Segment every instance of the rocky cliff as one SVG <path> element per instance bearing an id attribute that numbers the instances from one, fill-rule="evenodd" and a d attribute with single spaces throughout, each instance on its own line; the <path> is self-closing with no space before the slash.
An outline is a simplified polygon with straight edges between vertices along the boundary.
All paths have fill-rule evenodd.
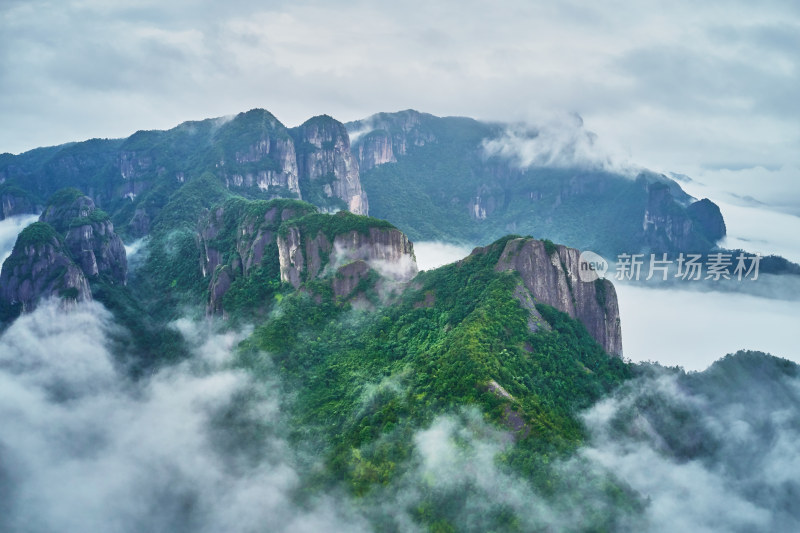
<path id="1" fill-rule="evenodd" d="M 524 290 L 519 288 L 516 295 L 523 305 L 535 313 L 532 303 L 543 303 L 554 307 L 581 321 L 595 340 L 610 354 L 622 355 L 621 328 L 618 303 L 613 284 L 607 280 L 582 281 L 579 275 L 579 263 L 580 251 L 560 245 L 556 245 L 529 238 L 516 238 L 508 241 L 495 268 L 499 271 L 512 270 L 518 272 L 524 283 Z M 484 249 L 477 249 L 474 253 L 483 253 Z"/>
<path id="2" fill-rule="evenodd" d="M 269 112 L 262 109 L 254 109 L 245 113 L 241 113 L 231 120 L 225 123 L 212 135 L 211 146 L 217 145 L 222 150 L 222 156 L 217 164 L 228 188 L 250 189 L 254 187 L 275 197 L 299 198 L 301 194 L 299 180 L 297 156 L 294 142 L 288 129 Z"/>
<path id="3" fill-rule="evenodd" d="M 385 283 L 406 282 L 418 273 L 412 245 L 402 233 L 387 222 L 343 211 L 333 214 L 319 213 L 315 207 L 302 201 L 290 200 L 252 201 L 240 198 L 234 198 L 211 210 L 201 223 L 199 236 L 202 250 L 201 268 L 204 277 L 208 279 L 209 297 L 207 307 L 209 313 L 226 315 L 235 309 L 243 307 L 256 312 L 268 310 L 275 294 L 284 282 L 301 289 L 308 282 L 320 280 L 340 299 L 349 300 L 361 294 L 370 280 Z"/>
<path id="4" fill-rule="evenodd" d="M 404 234 L 384 221 L 341 212 L 334 215 L 314 215 L 306 217 L 284 227 L 277 240 L 279 255 L 281 281 L 290 283 L 297 289 L 305 282 L 329 276 L 334 278 L 333 288 L 336 297 L 347 297 L 363 278 L 373 271 L 382 277 L 403 283 L 414 277 L 418 272 L 412 244 Z M 320 219 L 326 216 L 329 220 Z"/>
<path id="5" fill-rule="evenodd" d="M 391 135 L 387 131 L 381 130 L 375 130 L 365 134 L 353 143 L 353 151 L 358 161 L 360 170 L 367 171 L 377 166 L 387 163 L 392 163 L 397 161 L 394 152 L 394 147 Z"/>
<path id="6" fill-rule="evenodd" d="M 224 299 L 231 289 L 244 285 L 251 280 L 257 280 L 261 284 L 279 281 L 278 251 L 276 242 L 278 228 L 286 221 L 314 212 L 314 207 L 304 202 L 289 200 L 249 201 L 240 198 L 232 199 L 211 211 L 201 225 L 200 238 L 203 253 L 202 262 L 202 273 L 209 281 L 209 291 L 208 312 L 219 314 L 225 312 Z"/>
<path id="7" fill-rule="evenodd" d="M 354 136 L 353 151 L 363 172 L 385 163 L 396 162 L 398 156 L 406 155 L 411 147 L 420 147 L 436 141 L 437 137 L 430 125 L 434 116 L 409 109 L 395 113 L 379 113 L 362 120 L 351 122 L 346 125 L 348 131 Z"/>
<path id="8" fill-rule="evenodd" d="M 343 207 L 356 214 L 366 215 L 368 211 L 368 201 L 360 183 L 358 162 L 351 152 L 349 137 L 345 125 L 326 115 L 311 118 L 292 132 L 297 148 L 298 167 L 304 199 L 325 208 L 329 200 L 340 201 L 339 205 L 332 203 L 331 207 Z"/>
<path id="9" fill-rule="evenodd" d="M 710 202 L 699 203 L 685 193 L 673 178 L 644 170 L 636 177 L 581 160 L 573 146 L 542 143 L 542 133 L 537 127 L 522 133 L 518 125 L 481 122 L 461 117 L 438 117 L 410 110 L 396 113 L 382 113 L 346 124 L 352 140 L 352 151 L 359 161 L 362 183 L 370 198 L 370 215 L 392 221 L 413 239 L 491 242 L 509 233 L 544 236 L 580 249 L 590 249 L 606 255 L 644 251 L 710 251 L 723 233 L 724 223 Z"/>
<path id="10" fill-rule="evenodd" d="M 726 226 L 719 207 L 709 199 L 705 198 L 690 204 L 687 208 L 687 212 L 693 221 L 696 228 L 710 241 L 714 243 L 726 236 Z"/>
<path id="11" fill-rule="evenodd" d="M 0 306 L 4 319 L 10 318 L 21 312 L 28 312 L 34 309 L 40 299 L 54 297 L 76 301 L 88 301 L 92 299 L 88 281 L 82 270 L 72 259 L 63 239 L 52 226 L 44 222 L 36 222 L 21 232 L 11 254 L 4 263 L 0 275 Z"/>
<path id="12" fill-rule="evenodd" d="M 0 181 L 0 220 L 13 216 L 27 214 L 34 214 L 41 210 L 41 206 L 39 206 L 34 198 L 27 192 L 19 187 L 8 185 L 4 185 Z"/>
<path id="13" fill-rule="evenodd" d="M 653 182 L 645 185 L 647 189 L 647 201 L 642 224 L 644 244 L 653 251 L 666 252 L 670 251 L 703 252 L 708 250 L 726 234 L 725 224 L 718 206 L 707 199 L 689 203 L 675 197 L 675 191 L 663 182 Z"/>
<path id="14" fill-rule="evenodd" d="M 113 284 L 125 284 L 127 276 L 127 260 L 124 246 L 107 214 L 96 208 L 92 199 L 75 189 L 64 189 L 53 195 L 39 220 L 21 232 L 11 254 L 4 263 L 0 275 L 0 305 L 3 309 L 3 319 L 31 310 L 40 299 L 55 296 L 70 300 L 92 300 L 89 282 L 95 280 Z"/>
<path id="15" fill-rule="evenodd" d="M 39 220 L 48 223 L 64 237 L 65 245 L 74 261 L 78 264 L 86 277 L 91 278 L 101 276 L 113 283 L 125 284 L 127 277 L 127 259 L 123 242 L 115 232 L 114 227 L 107 214 L 96 207 L 92 199 L 75 189 L 65 189 L 54 195 Z"/>
<path id="16" fill-rule="evenodd" d="M 96 139 L 54 147 L 35 149 L 20 155 L 0 154 L 0 187 L 12 183 L 33 198 L 47 198 L 63 187 L 74 187 L 83 191 L 101 208 L 122 224 L 123 233 L 138 237 L 147 234 L 167 198 L 179 189 L 208 172 L 232 192 L 252 199 L 303 198 L 328 211 L 347 209 L 360 214 L 368 213 L 367 196 L 361 186 L 357 160 L 350 151 L 350 141 L 344 126 L 330 117 L 315 117 L 292 131 L 265 109 L 255 109 L 229 117 L 186 122 L 166 131 L 140 131 L 124 139 Z M 19 194 L 0 198 L 5 213 L 35 212 L 38 208 L 24 205 Z"/>

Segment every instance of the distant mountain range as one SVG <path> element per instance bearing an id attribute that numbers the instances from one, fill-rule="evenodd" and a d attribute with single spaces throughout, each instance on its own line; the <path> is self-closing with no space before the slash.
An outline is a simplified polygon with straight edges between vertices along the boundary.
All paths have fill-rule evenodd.
<path id="1" fill-rule="evenodd" d="M 572 156 L 578 147 L 561 146 L 558 156 L 513 156 L 509 126 L 403 111 L 345 125 L 324 115 L 289 130 L 264 109 L 234 117 L 185 123 L 169 131 L 141 132 L 123 140 L 95 140 L 0 157 L 2 215 L 41 212 L 39 220 L 22 230 L 0 273 L 0 377 L 11 392 L 0 414 L 2 452 L 28 460 L 0 464 L 0 494 L 5 495 L 0 529 L 12 529 L 62 502 L 47 491 L 51 476 L 31 476 L 55 441 L 67 443 L 52 464 L 58 481 L 96 480 L 111 452 L 135 450 L 131 473 L 110 496 L 137 502 L 121 517 L 155 531 L 205 524 L 211 507 L 242 499 L 237 509 L 258 507 L 273 484 L 253 473 L 282 471 L 291 461 L 290 488 L 280 489 L 282 506 L 344 501 L 361 526 L 343 530 L 410 531 L 663 531 L 674 519 L 673 509 L 691 508 L 687 531 L 715 524 L 723 531 L 796 531 L 800 518 L 793 496 L 797 494 L 798 365 L 758 352 L 739 352 L 697 375 L 623 359 L 619 303 L 612 281 L 582 277 L 579 250 L 536 235 L 603 251 L 710 251 L 726 229 L 717 205 L 688 197 L 674 180 L 644 171 L 632 177 Z M 458 262 L 418 273 L 412 239 L 438 239 L 485 244 Z M 194 476 L 216 463 L 231 477 L 210 478 L 214 491 Z M 152 469 L 170 472 L 160 489 L 141 482 Z M 162 382 L 164 405 L 141 409 L 154 395 L 148 386 Z M 122 241 L 145 237 L 131 265 Z M 48 414 L 28 427 L 29 405 Z M 729 515 L 718 511 L 730 502 L 749 512 Z M 537 132 L 526 132 L 512 142 L 536 141 Z M 214 397 L 185 395 L 187 385 Z M 118 410 L 127 396 L 135 398 L 129 409 Z M 194 384 L 198 375 L 221 379 Z M 105 365 L 97 381 L 92 365 Z M 71 342 L 64 332 L 84 335 Z"/>
<path id="2" fill-rule="evenodd" d="M 578 148 L 570 145 L 546 148 L 559 151 L 560 159 L 539 155 L 524 165 L 513 151 L 540 136 L 535 129 L 509 137 L 512 126 L 458 117 L 441 118 L 411 110 L 377 115 L 345 125 L 328 116 L 315 117 L 296 128 L 287 128 L 268 111 L 256 109 L 233 117 L 187 122 L 167 131 L 140 131 L 125 139 L 107 140 L 98 139 L 0 156 L 0 194 L 3 216 L 38 210 L 51 194 L 64 187 L 75 187 L 89 195 L 98 207 L 106 211 L 123 237 L 144 236 L 172 193 L 208 171 L 230 191 L 251 199 L 300 198 L 328 211 L 343 209 L 392 221 L 413 240 L 441 240 L 483 245 L 509 233 L 527 234 L 605 253 L 648 251 L 709 251 L 725 233 L 725 224 L 718 207 L 709 200 L 695 201 L 668 177 L 644 171 L 630 177 L 569 156 Z"/>

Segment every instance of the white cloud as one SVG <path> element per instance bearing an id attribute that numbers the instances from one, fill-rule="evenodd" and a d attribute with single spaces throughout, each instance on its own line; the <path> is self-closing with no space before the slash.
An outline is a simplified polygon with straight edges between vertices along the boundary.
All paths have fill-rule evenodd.
<path id="1" fill-rule="evenodd" d="M 26 227 L 30 224 L 38 220 L 38 215 L 20 215 L 9 217 L 0 221 L 0 266 L 10 254 L 16 241 L 17 235 Z"/>
<path id="2" fill-rule="evenodd" d="M 436 241 L 420 241 L 414 243 L 414 249 L 417 260 L 417 264 L 420 271 L 433 269 L 457 261 L 466 257 L 471 253 L 472 248 L 455 244 Z"/>
<path id="3" fill-rule="evenodd" d="M 640 172 L 642 168 L 637 167 L 620 154 L 601 144 L 596 135 L 584 128 L 583 120 L 574 115 L 557 117 L 541 123 L 511 125 L 499 138 L 485 139 L 482 144 L 485 155 L 489 157 L 497 156 L 511 160 L 512 164 L 520 168 L 539 167 L 578 167 L 619 173 L 633 177 Z"/>
<path id="4" fill-rule="evenodd" d="M 18 318 L 0 338 L 0 445 L 4 459 L 0 467 L 0 492 L 3 496 L 0 529 L 10 531 L 118 532 L 133 531 L 256 531 L 268 524 L 274 531 L 356 531 L 365 529 L 359 519 L 346 517 L 348 506 L 324 496 L 304 506 L 296 504 L 292 494 L 299 484 L 298 465 L 283 435 L 279 394 L 276 382 L 265 376 L 256 386 L 245 372 L 231 366 L 233 349 L 243 335 L 234 333 L 214 334 L 208 326 L 183 320 L 177 324 L 195 355 L 189 360 L 159 370 L 153 375 L 136 382 L 120 373 L 107 340 L 114 327 L 109 313 L 97 304 L 80 304 L 65 314 L 55 303 L 44 303 L 33 313 Z"/>
<path id="5" fill-rule="evenodd" d="M 693 287 L 674 287 L 670 289 L 657 289 L 615 282 L 619 302 L 623 339 L 623 350 L 626 357 L 634 361 L 656 361 L 665 365 L 678 365 L 690 370 L 701 370 L 723 355 L 744 349 L 765 351 L 800 363 L 800 350 L 794 336 L 795 325 L 800 312 L 800 303 L 796 299 L 786 300 L 767 298 L 749 294 L 692 290 Z M 766 277 L 751 283 L 769 283 Z M 776 289 L 780 296 L 780 285 Z"/>
<path id="6" fill-rule="evenodd" d="M 748 364 L 740 359 L 717 365 L 704 375 L 681 376 L 659 372 L 626 385 L 612 397 L 602 401 L 585 413 L 585 420 L 591 435 L 591 444 L 579 452 L 582 457 L 614 474 L 647 499 L 645 514 L 648 524 L 645 530 L 665 532 L 795 531 L 800 523 L 800 516 L 790 503 L 788 495 L 797 489 L 798 428 L 791 420 L 796 420 L 800 386 L 798 380 L 772 371 L 771 363 Z"/>

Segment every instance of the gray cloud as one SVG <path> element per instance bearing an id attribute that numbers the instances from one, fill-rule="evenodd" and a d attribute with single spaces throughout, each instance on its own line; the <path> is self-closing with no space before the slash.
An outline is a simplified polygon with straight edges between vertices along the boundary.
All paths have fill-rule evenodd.
<path id="1" fill-rule="evenodd" d="M 464 258 L 470 254 L 472 250 L 471 247 L 435 241 L 420 241 L 414 243 L 414 249 L 418 267 L 420 271 L 433 269 L 456 261 Z"/>
<path id="2" fill-rule="evenodd" d="M 584 414 L 592 440 L 575 457 L 553 463 L 560 488 L 553 497 L 544 496 L 500 461 L 514 440 L 472 408 L 441 416 L 412 434 L 412 455 L 389 485 L 377 487 L 359 501 L 332 491 L 301 503 L 295 496 L 305 475 L 317 459 L 301 457 L 286 437 L 284 390 L 276 376 L 262 372 L 258 382 L 231 364 L 236 343 L 249 332 L 214 332 L 213 325 L 183 319 L 176 322 L 194 357 L 135 383 L 119 372 L 107 341 L 117 329 L 110 314 L 97 304 L 74 305 L 66 314 L 52 301 L 17 319 L 0 339 L 0 529 L 33 531 L 262 531 L 360 531 L 380 523 L 404 531 L 420 530 L 416 516 L 425 501 L 440 505 L 453 524 L 465 531 L 484 531 L 494 518 L 513 512 L 521 529 L 571 530 L 595 524 L 599 516 L 609 518 L 617 531 L 794 531 L 800 519 L 791 502 L 797 490 L 800 382 L 777 373 L 769 364 L 718 367 L 703 374 L 685 377 L 658 372 L 631 383 Z M 631 514 L 604 488 L 611 477 L 641 495 L 644 515 Z M 376 394 L 394 394 L 403 389 L 400 381 L 385 380 L 363 394 L 366 406 Z"/>
<path id="3" fill-rule="evenodd" d="M 612 398 L 602 401 L 585 414 L 585 420 L 592 436 L 591 445 L 580 452 L 582 457 L 612 472 L 649 500 L 645 510 L 649 530 L 666 532 L 695 531 L 795 531 L 800 525 L 800 515 L 792 502 L 798 489 L 797 475 L 800 471 L 797 416 L 800 405 L 800 382 L 793 373 L 781 374 L 782 365 L 760 358 L 740 358 L 717 363 L 708 372 L 688 376 L 656 370 L 652 375 L 628 384 Z"/>
<path id="4" fill-rule="evenodd" d="M 655 170 L 684 172 L 710 166 L 739 167 L 797 165 L 797 60 L 793 45 L 800 16 L 792 2 L 694 4 L 680 0 L 666 7 L 649 2 L 564 2 L 557 5 L 535 2 L 511 2 L 492 7 L 478 1 L 458 5 L 459 17 L 451 17 L 454 5 L 413 1 L 377 6 L 372 3 L 271 2 L 197 3 L 107 3 L 70 1 L 56 4 L 41 2 L 5 2 L 0 10 L 0 84 L 5 133 L 0 132 L 0 151 L 16 152 L 37 146 L 93 137 L 125 136 L 138 129 L 168 128 L 184 120 L 231 114 L 256 106 L 268 108 L 290 126 L 325 112 L 345 121 L 384 111 L 413 107 L 443 115 L 454 114 L 513 121 L 528 121 L 549 111 L 580 112 L 590 130 L 630 155 L 635 163 Z"/>
<path id="5" fill-rule="evenodd" d="M 562 115 L 531 124 L 515 124 L 508 126 L 501 136 L 483 140 L 482 147 L 485 155 L 489 157 L 496 156 L 510 160 L 512 164 L 521 168 L 538 167 L 559 167 L 566 168 L 577 167 L 621 173 L 632 177 L 640 172 L 641 168 L 635 166 L 624 156 L 598 141 L 597 135 L 584 128 L 583 120 L 577 115 L 567 116 Z"/>
<path id="6" fill-rule="evenodd" d="M 11 252 L 16 241 L 17 236 L 25 227 L 39 219 L 37 215 L 19 215 L 0 220 L 0 266 Z"/>
<path id="7" fill-rule="evenodd" d="M 742 349 L 763 350 L 800 363 L 800 354 L 794 334 L 794 326 L 800 313 L 800 302 L 790 294 L 796 294 L 798 282 L 794 283 L 793 292 L 786 291 L 789 300 L 777 299 L 788 282 L 780 279 L 771 280 L 763 276 L 751 284 L 764 284 L 764 295 L 704 290 L 697 282 L 685 281 L 684 286 L 661 289 L 628 283 L 615 282 L 620 308 L 625 356 L 635 361 L 657 361 L 665 365 L 678 365 L 690 370 L 702 370 L 724 354 Z"/>
<path id="8" fill-rule="evenodd" d="M 277 383 L 267 378 L 255 385 L 245 373 L 230 366 L 233 349 L 243 335 L 232 333 L 212 334 L 207 326 L 184 320 L 176 325 L 193 349 L 193 359 L 162 370 L 142 382 L 132 382 L 119 372 L 106 340 L 115 328 L 109 313 L 97 304 L 79 304 L 65 313 L 54 302 L 16 320 L 0 338 L 0 492 L 4 497 L 0 528 L 9 531 L 242 531 L 258 531 L 266 527 L 275 531 L 356 531 L 364 529 L 362 520 L 347 516 L 347 506 L 326 496 L 302 505 L 295 502 L 294 493 L 299 485 L 299 467 L 285 439 Z"/>

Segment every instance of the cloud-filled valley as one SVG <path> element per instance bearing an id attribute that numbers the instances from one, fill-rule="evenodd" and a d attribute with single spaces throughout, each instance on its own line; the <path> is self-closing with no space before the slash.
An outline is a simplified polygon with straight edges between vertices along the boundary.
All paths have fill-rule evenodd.
<path id="1" fill-rule="evenodd" d="M 302 453 L 303 445 L 287 438 L 287 400 L 277 372 L 257 379 L 233 364 L 237 342 L 247 333 L 210 332 L 207 324 L 182 319 L 174 324 L 190 347 L 193 357 L 135 381 L 127 377 L 114 352 L 113 331 L 119 327 L 99 304 L 81 304 L 65 310 L 52 301 L 13 323 L 0 337 L 0 491 L 3 497 L 0 528 L 9 531 L 308 531 L 366 531 L 379 524 L 401 531 L 419 531 L 414 509 L 432 497 L 453 513 L 453 523 L 465 531 L 480 531 L 485 520 L 511 510 L 524 530 L 548 527 L 562 530 L 586 527 L 600 512 L 611 517 L 617 531 L 794 531 L 800 523 L 791 495 L 796 494 L 800 435 L 800 380 L 796 369 L 770 359 L 741 357 L 721 362 L 702 374 L 682 374 L 653 368 L 583 414 L 590 440 L 577 456 L 557 462 L 559 493 L 545 497 L 497 461 L 513 442 L 509 434 L 486 423 L 479 412 L 468 409 L 437 417 L 430 426 L 417 430 L 412 440 L 414 451 L 397 478 L 358 501 L 336 487 L 307 497 L 301 489 L 318 458 Z M 605 486 L 609 479 L 631 489 L 642 506 L 642 514 L 616 507 Z"/>
<path id="2" fill-rule="evenodd" d="M 7 531 L 258 531 L 269 525 L 270 530 L 317 531 L 323 526 L 328 530 L 355 531 L 360 523 L 343 516 L 343 504 L 325 498 L 302 506 L 293 502 L 293 492 L 298 486 L 297 460 L 286 442 L 278 392 L 269 380 L 255 381 L 230 365 L 240 333 L 209 334 L 206 325 L 182 321 L 177 325 L 192 348 L 193 358 L 134 382 L 118 366 L 112 340 L 114 325 L 109 313 L 98 304 L 82 304 L 65 311 L 52 301 L 16 321 L 0 338 L 0 451 L 0 492 L 4 497 L 0 529 Z"/>

